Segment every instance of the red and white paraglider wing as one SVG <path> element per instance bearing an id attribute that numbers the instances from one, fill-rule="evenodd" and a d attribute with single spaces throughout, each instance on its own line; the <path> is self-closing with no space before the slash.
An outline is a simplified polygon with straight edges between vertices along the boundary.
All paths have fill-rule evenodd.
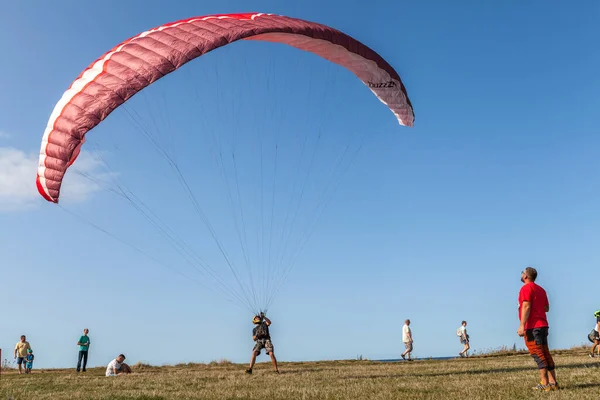
<path id="1" fill-rule="evenodd" d="M 297 48 L 314 53 L 350 70 L 370 88 L 378 98 L 390 108 L 402 125 L 412 126 L 414 119 L 413 111 L 405 89 L 396 71 L 374 51 L 344 33 L 324 25 L 287 17 L 268 14 L 255 13 L 218 15 L 192 18 L 164 25 L 139 34 L 117 46 L 89 66 L 71 85 L 54 108 L 42 138 L 37 180 L 38 191 L 47 201 L 58 202 L 62 180 L 67 169 L 75 160 L 87 132 L 97 125 L 114 110 L 142 89 L 190 61 L 214 49 L 242 39 L 284 43 Z"/>

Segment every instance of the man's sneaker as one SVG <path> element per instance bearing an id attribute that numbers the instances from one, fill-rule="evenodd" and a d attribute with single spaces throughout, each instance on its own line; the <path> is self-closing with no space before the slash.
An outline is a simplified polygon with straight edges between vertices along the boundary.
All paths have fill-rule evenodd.
<path id="1" fill-rule="evenodd" d="M 593 353 L 589 353 L 588 355 L 590 358 L 594 358 L 594 354 Z"/>
<path id="2" fill-rule="evenodd" d="M 558 383 L 557 382 L 555 383 L 551 383 L 548 385 L 550 388 L 550 390 L 559 390 L 560 388 Z"/>
<path id="3" fill-rule="evenodd" d="M 411 358 L 409 358 L 408 361 L 411 362 L 414 360 Z"/>
<path id="4" fill-rule="evenodd" d="M 551 385 L 544 385 L 540 383 L 538 385 L 533 387 L 534 390 L 548 391 L 552 390 L 550 386 Z"/>
<path id="5" fill-rule="evenodd" d="M 252 374 L 252 369 L 250 368 L 248 369 L 246 369 L 245 372 L 247 374 Z"/>
<path id="6" fill-rule="evenodd" d="M 405 355 L 401 354 L 401 358 L 404 360 L 406 360 Z"/>

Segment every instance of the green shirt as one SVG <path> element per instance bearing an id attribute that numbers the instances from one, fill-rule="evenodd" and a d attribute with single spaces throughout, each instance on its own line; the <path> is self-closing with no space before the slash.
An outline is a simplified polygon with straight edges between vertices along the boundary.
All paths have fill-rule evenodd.
<path id="1" fill-rule="evenodd" d="M 86 335 L 82 335 L 84 336 L 81 336 L 78 342 L 79 343 L 86 344 L 84 345 L 80 345 L 80 351 L 87 351 L 89 347 L 90 341 L 89 337 Z"/>

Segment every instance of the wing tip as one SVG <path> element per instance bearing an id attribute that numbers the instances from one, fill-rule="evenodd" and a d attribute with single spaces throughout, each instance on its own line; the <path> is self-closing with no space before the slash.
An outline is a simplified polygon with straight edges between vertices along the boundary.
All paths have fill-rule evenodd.
<path id="1" fill-rule="evenodd" d="M 41 180 L 39 174 L 36 179 L 36 183 L 37 189 L 40 195 L 46 200 L 53 203 L 58 204 L 58 198 L 54 198 L 48 194 L 46 188 L 42 185 Z"/>

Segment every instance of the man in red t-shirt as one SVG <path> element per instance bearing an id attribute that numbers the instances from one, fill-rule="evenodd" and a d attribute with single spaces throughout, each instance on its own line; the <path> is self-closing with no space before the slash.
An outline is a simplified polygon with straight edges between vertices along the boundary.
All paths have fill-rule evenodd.
<path id="1" fill-rule="evenodd" d="M 521 280 L 524 284 L 519 293 L 519 314 L 520 324 L 517 332 L 519 336 L 525 337 L 525 343 L 529 351 L 536 363 L 540 372 L 540 384 L 533 388 L 548 391 L 558 389 L 555 372 L 555 365 L 548 347 L 548 323 L 546 318 L 546 314 L 549 310 L 549 303 L 545 290 L 540 286 L 534 283 L 537 277 L 537 272 L 533 267 L 528 267 L 522 272 Z"/>

